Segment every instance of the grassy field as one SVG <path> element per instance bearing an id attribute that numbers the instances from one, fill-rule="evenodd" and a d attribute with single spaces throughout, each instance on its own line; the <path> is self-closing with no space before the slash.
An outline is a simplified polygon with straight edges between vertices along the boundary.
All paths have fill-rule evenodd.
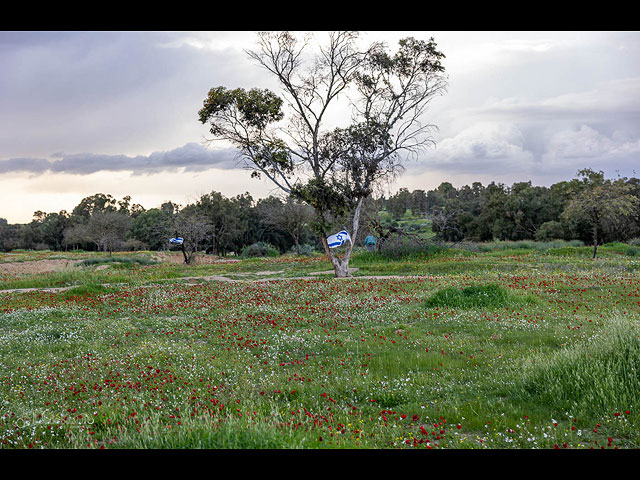
<path id="1" fill-rule="evenodd" d="M 640 448 L 640 256 L 631 246 L 616 244 L 600 247 L 597 260 L 590 259 L 591 248 L 569 244 L 491 243 L 389 255 L 360 251 L 352 257 L 353 278 L 339 280 L 323 272 L 331 269 L 325 257 L 288 256 L 182 265 L 146 252 L 109 255 L 83 252 L 16 252 L 0 255 L 0 449 L 55 448 L 112 448 L 427 449 L 589 449 Z M 58 269 L 34 268 L 55 261 Z"/>

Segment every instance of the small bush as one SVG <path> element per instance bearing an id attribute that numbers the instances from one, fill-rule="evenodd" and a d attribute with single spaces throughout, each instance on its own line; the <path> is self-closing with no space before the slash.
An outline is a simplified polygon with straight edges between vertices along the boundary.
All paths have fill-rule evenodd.
<path id="1" fill-rule="evenodd" d="M 453 287 L 448 287 L 438 291 L 423 303 L 423 307 L 449 307 L 465 309 L 480 308 L 499 308 L 509 304 L 535 304 L 540 301 L 533 295 L 520 295 L 512 294 L 502 287 L 495 284 L 490 284 L 486 285 L 475 285 L 463 288 Z"/>
<path id="2" fill-rule="evenodd" d="M 440 290 L 424 302 L 425 307 L 445 306 L 450 307 L 466 308 L 487 307 L 498 307 L 504 304 L 508 300 L 509 296 L 508 292 L 503 288 L 494 284 L 485 285 L 471 286 L 462 289 L 455 287 L 450 287 Z"/>
<path id="3" fill-rule="evenodd" d="M 148 245 L 145 243 L 139 240 L 135 239 L 129 239 L 122 244 L 122 249 L 126 251 L 133 251 L 148 250 Z"/>
<path id="4" fill-rule="evenodd" d="M 628 246 L 625 252 L 626 255 L 629 256 L 639 256 L 640 254 L 640 247 L 634 246 Z"/>
<path id="5" fill-rule="evenodd" d="M 245 258 L 258 257 L 275 257 L 279 256 L 279 252 L 277 248 L 268 243 L 262 242 L 258 242 L 253 244 L 246 247 L 242 250 L 241 257 Z"/>
<path id="6" fill-rule="evenodd" d="M 313 245 L 305 244 L 301 246 L 300 245 L 300 249 L 299 254 L 296 250 L 295 246 L 293 246 L 291 251 L 294 253 L 301 255 L 309 256 L 313 256 L 317 252 L 316 248 Z"/>
<path id="7" fill-rule="evenodd" d="M 129 255 L 127 256 L 121 256 L 99 257 L 91 258 L 83 260 L 81 263 L 82 266 L 89 266 L 110 263 L 118 263 L 130 266 L 134 264 L 147 265 L 151 265 L 160 263 L 145 256 L 135 255 Z"/>
<path id="8" fill-rule="evenodd" d="M 385 241 L 381 246 L 379 252 L 382 257 L 389 260 L 400 260 L 412 258 L 415 259 L 428 257 L 443 252 L 448 251 L 448 247 L 444 245 L 407 238 L 396 238 Z"/>

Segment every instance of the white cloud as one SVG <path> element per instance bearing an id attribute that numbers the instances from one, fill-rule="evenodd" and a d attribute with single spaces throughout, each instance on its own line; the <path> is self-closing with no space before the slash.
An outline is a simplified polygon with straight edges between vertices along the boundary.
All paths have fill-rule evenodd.
<path id="1" fill-rule="evenodd" d="M 626 136 L 614 134 L 610 136 L 605 135 L 590 126 L 582 124 L 579 128 L 559 131 L 550 138 L 547 144 L 547 150 L 542 159 L 545 164 L 562 165 L 584 165 L 585 161 L 596 161 L 601 164 L 606 164 L 611 161 L 628 158 L 634 155 L 640 157 L 640 139 L 628 140 Z"/>
<path id="2" fill-rule="evenodd" d="M 524 137 L 522 133 L 514 124 L 504 123 L 482 122 L 465 129 L 453 137 L 446 138 L 439 143 L 434 151 L 427 154 L 425 160 L 416 166 L 409 164 L 408 168 L 415 171 L 423 169 L 440 169 L 445 168 L 451 171 L 462 172 L 483 172 L 489 170 L 493 171 L 506 169 L 527 171 L 534 163 L 533 154 L 524 148 Z"/>

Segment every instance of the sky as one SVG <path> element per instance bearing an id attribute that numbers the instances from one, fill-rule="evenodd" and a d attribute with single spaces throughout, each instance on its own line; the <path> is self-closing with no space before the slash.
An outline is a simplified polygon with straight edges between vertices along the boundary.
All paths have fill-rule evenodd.
<path id="1" fill-rule="evenodd" d="M 208 90 L 215 86 L 280 89 L 274 79 L 244 52 L 256 46 L 255 31 L 0 31 L 0 217 L 11 223 L 28 223 L 36 210 L 47 212 L 71 211 L 83 198 L 100 192 L 121 199 L 126 195 L 149 210 L 168 200 L 185 205 L 214 190 L 230 197 L 249 191 L 255 200 L 277 192 L 269 181 L 250 178 L 250 172 L 237 163 L 232 148 L 207 144 L 208 128 L 197 119 Z M 439 127 L 433 136 L 436 146 L 405 162 L 406 172 L 385 189 L 389 195 L 401 188 L 430 190 L 447 181 L 458 187 L 474 182 L 511 184 L 522 181 L 545 186 L 575 177 L 582 167 L 604 171 L 607 177 L 640 177 L 640 31 L 531 31 L 360 31 L 362 43 L 385 40 L 393 51 L 399 39 L 410 36 L 427 41 L 432 36 L 443 54 L 448 81 L 447 93 L 432 100 L 424 120 Z M 315 32 L 321 42 L 325 33 Z"/>

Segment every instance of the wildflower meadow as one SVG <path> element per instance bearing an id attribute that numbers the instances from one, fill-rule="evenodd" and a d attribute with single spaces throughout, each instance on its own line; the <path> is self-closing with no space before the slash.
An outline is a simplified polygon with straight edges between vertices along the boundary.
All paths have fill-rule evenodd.
<path id="1" fill-rule="evenodd" d="M 124 254 L 30 252 L 0 255 L 0 266 L 61 258 L 74 262 L 61 271 L 27 273 L 0 269 L 0 449 L 634 449 L 640 447 L 640 262 L 624 243 L 600 247 L 598 259 L 591 259 L 589 247 L 567 246 L 503 245 L 490 248 L 445 248 L 389 259 L 376 252 L 357 251 L 352 259 L 353 277 L 340 280 L 327 272 L 331 267 L 325 256 L 288 255 L 185 265 L 158 260 L 149 251 Z"/>

